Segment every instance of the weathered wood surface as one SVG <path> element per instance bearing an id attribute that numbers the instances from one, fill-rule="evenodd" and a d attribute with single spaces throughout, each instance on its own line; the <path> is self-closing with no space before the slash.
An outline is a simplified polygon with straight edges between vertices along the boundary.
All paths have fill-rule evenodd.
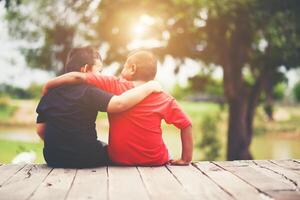
<path id="1" fill-rule="evenodd" d="M 45 165 L 24 165 L 0 164 L 0 200 L 12 199 L 41 200 L 53 199 L 57 200 L 64 199 L 70 200 L 77 199 L 142 199 L 203 199 L 207 200 L 214 199 L 230 200 L 237 199 L 274 199 L 283 200 L 287 199 L 300 200 L 300 160 L 264 160 L 242 161 L 196 162 L 189 166 L 173 166 L 169 165 L 160 167 L 130 167 L 110 166 L 88 169 L 54 169 L 50 168 Z"/>

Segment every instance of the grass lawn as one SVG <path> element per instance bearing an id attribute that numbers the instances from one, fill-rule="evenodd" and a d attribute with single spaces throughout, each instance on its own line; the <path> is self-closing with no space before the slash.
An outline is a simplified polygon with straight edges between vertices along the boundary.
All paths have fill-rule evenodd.
<path id="1" fill-rule="evenodd" d="M 18 141 L 2 140 L 1 138 L 0 143 L 0 153 L 1 151 L 0 158 L 0 163 L 10 163 L 14 157 L 18 154 L 22 152 L 30 151 L 34 151 L 36 154 L 37 158 L 35 162 L 38 163 L 44 163 L 43 155 L 42 154 L 43 144 L 42 142 L 38 143 L 20 142 Z"/>

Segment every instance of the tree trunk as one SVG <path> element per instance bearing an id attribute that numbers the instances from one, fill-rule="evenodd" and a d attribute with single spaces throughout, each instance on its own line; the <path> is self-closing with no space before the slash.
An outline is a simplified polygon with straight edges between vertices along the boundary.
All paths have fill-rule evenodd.
<path id="1" fill-rule="evenodd" d="M 261 93 L 261 89 L 263 77 L 263 75 L 260 75 L 262 76 L 258 79 L 257 80 L 255 84 L 251 89 L 250 87 L 250 91 L 247 104 L 246 123 L 247 131 L 246 138 L 248 149 L 250 148 L 250 145 L 252 141 L 253 131 L 253 123 L 256 109 L 258 102 L 259 97 Z"/>
<path id="2" fill-rule="evenodd" d="M 227 100 L 229 107 L 228 131 L 227 150 L 227 160 L 245 160 L 252 159 L 252 155 L 249 151 L 249 147 L 251 139 L 248 138 L 247 122 L 248 110 L 248 99 L 249 93 L 247 90 L 247 88 L 243 82 L 241 68 L 235 67 L 234 68 L 232 64 L 225 67 L 224 70 L 224 89 Z"/>
<path id="3" fill-rule="evenodd" d="M 263 85 L 266 97 L 265 107 L 265 111 L 268 117 L 269 121 L 273 121 L 273 97 L 274 85 L 274 81 L 272 79 L 272 75 L 274 74 L 270 74 L 273 72 L 271 72 L 267 74 L 264 80 Z"/>
<path id="4" fill-rule="evenodd" d="M 249 146 L 251 141 L 248 136 L 247 126 L 248 104 L 247 106 L 249 93 L 248 89 L 244 81 L 243 76 L 242 70 L 249 55 L 248 52 L 252 39 L 251 40 L 252 35 L 249 31 L 247 24 L 248 20 L 247 21 L 248 15 L 242 15 L 245 14 L 241 11 L 241 17 L 237 19 L 236 24 L 238 28 L 233 33 L 228 43 L 225 42 L 225 49 L 220 60 L 223 67 L 224 73 L 224 93 L 227 99 L 229 106 L 229 123 L 228 130 L 227 153 L 227 160 L 241 160 L 252 159 L 252 156 L 249 150 Z"/>
<path id="5" fill-rule="evenodd" d="M 242 96 L 238 97 L 240 98 L 234 99 L 229 101 L 229 120 L 227 150 L 227 160 L 245 160 L 252 159 L 252 156 L 249 150 L 248 138 L 247 133 L 247 125 L 246 121 L 247 111 L 247 103 L 246 99 Z"/>

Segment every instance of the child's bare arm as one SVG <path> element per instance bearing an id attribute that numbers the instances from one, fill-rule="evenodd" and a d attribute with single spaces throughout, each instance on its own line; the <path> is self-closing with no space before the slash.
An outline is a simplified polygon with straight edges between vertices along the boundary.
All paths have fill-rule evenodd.
<path id="1" fill-rule="evenodd" d="M 48 91 L 49 89 L 57 87 L 61 85 L 67 84 L 71 84 L 84 83 L 86 79 L 86 73 L 76 72 L 70 72 L 52 79 L 53 80 L 48 81 L 43 88 L 43 90 L 42 92 L 44 96 Z"/>
<path id="2" fill-rule="evenodd" d="M 36 129 L 37 133 L 42 140 L 44 140 L 45 132 L 45 123 L 37 123 L 36 125 Z"/>
<path id="3" fill-rule="evenodd" d="M 141 101 L 146 97 L 153 92 L 159 92 L 163 91 L 159 83 L 155 81 L 150 81 L 148 82 L 135 88 L 129 90 L 118 96 L 113 96 L 108 105 L 107 112 L 113 113 L 116 112 L 121 112 L 126 110 L 132 107 Z"/>
<path id="4" fill-rule="evenodd" d="M 182 152 L 181 159 L 177 160 L 173 160 L 169 162 L 174 165 L 189 165 L 192 160 L 193 150 L 193 143 L 192 130 L 192 126 L 189 126 L 181 130 L 181 134 L 182 148 Z"/>

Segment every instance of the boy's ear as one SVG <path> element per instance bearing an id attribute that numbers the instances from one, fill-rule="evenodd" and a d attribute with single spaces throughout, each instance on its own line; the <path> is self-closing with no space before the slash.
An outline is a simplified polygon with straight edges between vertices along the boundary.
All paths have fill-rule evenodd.
<path id="1" fill-rule="evenodd" d="M 86 73 L 87 71 L 88 73 L 89 68 L 88 64 L 85 64 L 84 66 L 80 68 L 80 72 Z"/>
<path id="2" fill-rule="evenodd" d="M 130 71 L 131 75 L 134 75 L 136 73 L 137 69 L 137 68 L 136 64 L 132 64 L 131 67 Z"/>

